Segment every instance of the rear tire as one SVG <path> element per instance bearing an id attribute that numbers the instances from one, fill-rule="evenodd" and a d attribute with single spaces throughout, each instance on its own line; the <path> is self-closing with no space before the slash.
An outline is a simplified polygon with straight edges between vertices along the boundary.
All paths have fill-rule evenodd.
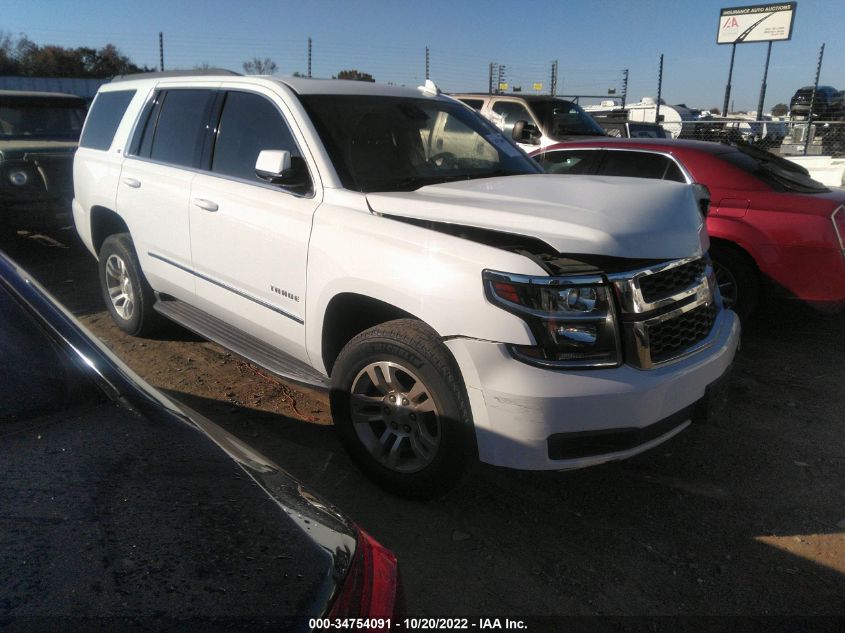
<path id="1" fill-rule="evenodd" d="M 99 273 L 102 293 L 108 309 L 118 327 L 129 334 L 137 336 L 149 335 L 158 329 L 164 318 L 154 311 L 155 295 L 142 273 L 130 235 L 126 233 L 112 234 L 103 242 L 99 255 Z"/>
<path id="2" fill-rule="evenodd" d="M 725 307 L 734 310 L 743 322 L 749 318 L 758 304 L 760 296 L 760 279 L 758 270 L 749 256 L 735 247 L 716 243 L 711 245 L 710 252 L 716 278 Z"/>
<path id="3" fill-rule="evenodd" d="M 334 422 L 341 440 L 354 461 L 371 480 L 394 493 L 407 497 L 430 498 L 445 493 L 459 481 L 473 452 L 472 425 L 464 387 L 455 363 L 435 332 L 422 322 L 411 319 L 401 319 L 375 326 L 354 337 L 340 352 L 332 372 L 331 406 Z"/>

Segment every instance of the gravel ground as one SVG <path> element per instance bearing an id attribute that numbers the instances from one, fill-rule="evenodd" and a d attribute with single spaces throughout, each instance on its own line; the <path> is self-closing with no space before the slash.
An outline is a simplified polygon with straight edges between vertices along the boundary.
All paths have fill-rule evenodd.
<path id="1" fill-rule="evenodd" d="M 0 238 L 0 248 L 22 264 L 135 371 L 166 393 L 207 415 L 269 456 L 343 510 L 397 554 L 402 569 L 409 615 L 689 615 L 845 615 L 845 417 L 845 315 L 824 316 L 792 303 L 766 303 L 746 329 L 730 383 L 727 411 L 717 422 L 692 427 L 656 449 L 628 461 L 567 473 L 528 473 L 477 465 L 458 488 L 440 500 L 424 503 L 399 499 L 372 486 L 349 461 L 334 435 L 326 396 L 286 383 L 175 326 L 155 340 L 127 337 L 112 324 L 99 294 L 95 262 L 70 229 L 42 235 L 21 232 Z"/>

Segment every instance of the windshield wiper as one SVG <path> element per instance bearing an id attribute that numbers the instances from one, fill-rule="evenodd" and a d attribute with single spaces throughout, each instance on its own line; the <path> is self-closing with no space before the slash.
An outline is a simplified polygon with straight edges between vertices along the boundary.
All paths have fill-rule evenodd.
<path id="1" fill-rule="evenodd" d="M 437 175 L 439 176 L 429 175 L 425 176 L 417 175 L 395 180 L 389 182 L 384 190 L 406 190 L 411 191 L 430 185 L 469 179 L 471 176 L 464 173 L 458 175 Z"/>

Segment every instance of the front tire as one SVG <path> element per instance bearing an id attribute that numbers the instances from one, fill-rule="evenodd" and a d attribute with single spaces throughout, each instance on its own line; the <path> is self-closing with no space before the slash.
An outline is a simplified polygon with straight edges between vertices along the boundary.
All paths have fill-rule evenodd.
<path id="1" fill-rule="evenodd" d="M 752 314 L 759 300 L 760 292 L 760 281 L 757 269 L 750 257 L 735 248 L 719 244 L 712 244 L 710 250 L 715 275 L 725 307 L 734 310 L 742 321 L 746 321 Z"/>
<path id="2" fill-rule="evenodd" d="M 131 335 L 140 336 L 151 334 L 160 326 L 162 319 L 154 310 L 155 297 L 154 292 L 144 277 L 129 233 L 121 233 L 109 236 L 103 243 L 99 255 L 99 273 L 102 293 L 108 309 L 113 319 L 119 328 Z"/>
<path id="3" fill-rule="evenodd" d="M 331 405 L 334 422 L 341 440 L 356 463 L 367 476 L 381 486 L 401 496 L 429 498 L 445 493 L 459 481 L 472 453 L 473 441 L 471 421 L 465 390 L 458 371 L 448 351 L 431 328 L 416 320 L 402 319 L 378 325 L 359 334 L 346 345 L 338 357 L 332 373 Z"/>

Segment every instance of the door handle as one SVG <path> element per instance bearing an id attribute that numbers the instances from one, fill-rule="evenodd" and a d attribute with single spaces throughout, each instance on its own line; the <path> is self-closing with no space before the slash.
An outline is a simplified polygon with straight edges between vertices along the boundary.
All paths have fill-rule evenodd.
<path id="1" fill-rule="evenodd" d="M 138 180 L 134 178 L 126 177 L 122 179 L 124 183 L 125 184 L 130 187 L 135 188 L 139 188 L 141 185 L 141 181 Z"/>
<path id="2" fill-rule="evenodd" d="M 195 206 L 210 212 L 214 212 L 218 210 L 218 204 L 212 201 L 206 199 L 198 198 L 194 198 L 193 202 Z"/>

